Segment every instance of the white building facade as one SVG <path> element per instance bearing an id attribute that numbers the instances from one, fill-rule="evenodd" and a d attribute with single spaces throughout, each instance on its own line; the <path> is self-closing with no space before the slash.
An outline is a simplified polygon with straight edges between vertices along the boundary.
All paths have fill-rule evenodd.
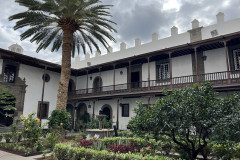
<path id="1" fill-rule="evenodd" d="M 206 81 L 210 81 L 214 87 L 221 95 L 226 96 L 231 92 L 240 90 L 240 18 L 229 21 L 224 21 L 224 14 L 220 12 L 217 16 L 217 23 L 213 25 L 205 27 L 201 27 L 198 20 L 192 20 L 192 29 L 184 33 L 179 34 L 176 26 L 171 28 L 171 36 L 163 39 L 158 39 L 158 33 L 152 34 L 152 41 L 143 45 L 138 37 L 135 41 L 135 46 L 130 48 L 123 42 L 120 45 L 120 50 L 115 52 L 110 46 L 107 54 L 103 55 L 96 54 L 92 59 L 88 53 L 83 61 L 78 56 L 72 66 L 72 74 L 70 82 L 67 110 L 72 113 L 72 128 L 80 118 L 86 111 L 93 116 L 98 115 L 100 110 L 109 117 L 119 129 L 123 130 L 127 129 L 128 122 L 134 115 L 133 109 L 137 107 L 136 101 L 141 101 L 147 107 L 154 103 L 158 98 L 163 96 L 162 91 L 163 87 L 169 90 L 181 88 L 188 85 L 191 86 L 195 83 L 200 85 Z M 17 97 L 17 115 L 21 114 L 25 115 L 31 111 L 40 112 L 39 107 L 43 101 L 44 110 L 41 113 L 45 120 L 56 107 L 57 87 L 60 76 L 60 67 L 59 65 L 33 58 L 17 53 L 0 49 L 0 74 L 1 84 L 6 86 L 11 89 L 17 86 L 21 86 L 17 91 L 22 94 L 14 93 L 21 96 Z M 14 74 L 14 82 L 11 82 L 11 74 Z M 14 71 L 11 72 L 11 64 Z"/>

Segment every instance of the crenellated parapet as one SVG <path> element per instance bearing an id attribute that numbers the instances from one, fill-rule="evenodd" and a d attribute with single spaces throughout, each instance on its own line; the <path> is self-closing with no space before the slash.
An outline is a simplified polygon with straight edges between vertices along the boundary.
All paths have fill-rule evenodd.
<path id="1" fill-rule="evenodd" d="M 175 25 L 170 28 L 170 36 L 165 38 L 159 39 L 159 34 L 156 32 L 152 34 L 152 38 L 151 42 L 143 43 L 140 38 L 136 38 L 133 46 L 129 46 L 124 42 L 120 42 L 119 49 L 115 48 L 113 49 L 110 45 L 106 51 L 102 51 L 102 55 L 96 51 L 95 56 L 88 54 L 85 55 L 85 59 L 79 61 L 79 57 L 76 57 L 72 65 L 73 68 L 78 69 L 102 64 L 103 63 L 119 60 L 151 52 L 172 47 L 202 40 L 235 32 L 239 31 L 240 22 L 240 18 L 233 20 L 225 21 L 224 17 L 225 17 L 224 13 L 220 12 L 216 15 L 216 24 L 204 27 L 200 25 L 200 20 L 195 19 L 191 22 L 192 28 L 185 32 L 179 34 L 179 28 Z M 227 26 L 228 30 L 225 29 Z"/>

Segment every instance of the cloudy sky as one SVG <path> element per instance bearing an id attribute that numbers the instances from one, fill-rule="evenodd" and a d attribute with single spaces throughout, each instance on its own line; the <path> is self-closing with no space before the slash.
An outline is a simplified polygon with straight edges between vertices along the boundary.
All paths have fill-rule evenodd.
<path id="1" fill-rule="evenodd" d="M 179 32 L 185 32 L 191 28 L 191 21 L 195 18 L 199 20 L 201 26 L 207 26 L 216 23 L 216 14 L 221 11 L 225 13 L 225 19 L 228 20 L 240 18 L 240 0 L 169 0 L 103 0 L 103 4 L 110 4 L 114 5 L 110 11 L 113 15 L 112 20 L 117 23 L 116 29 L 119 32 L 113 36 L 117 39 L 117 44 L 109 43 L 114 47 L 114 51 L 118 51 L 120 42 L 126 42 L 128 47 L 133 47 L 135 38 L 141 38 L 143 43 L 150 42 L 152 33 L 157 32 L 159 33 L 159 37 L 162 38 L 170 36 L 170 28 L 175 25 L 179 28 Z M 13 0 L 0 0 L 1 4 L 0 17 L 0 48 L 7 49 L 11 44 L 18 43 L 24 48 L 24 54 L 53 62 L 59 62 L 61 58 L 61 51 L 52 53 L 49 49 L 44 50 L 37 53 L 35 51 L 37 47 L 35 43 L 30 43 L 28 39 L 20 42 L 20 33 L 24 31 L 22 30 L 13 31 L 13 27 L 15 23 L 14 21 L 9 22 L 8 17 L 14 14 L 24 11 L 25 7 L 21 7 Z M 102 52 L 105 53 L 104 49 Z"/>

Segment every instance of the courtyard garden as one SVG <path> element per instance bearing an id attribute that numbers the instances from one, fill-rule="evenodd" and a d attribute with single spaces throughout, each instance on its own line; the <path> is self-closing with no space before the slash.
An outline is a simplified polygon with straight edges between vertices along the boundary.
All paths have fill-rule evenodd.
<path id="1" fill-rule="evenodd" d="M 11 133 L 0 133 L 0 149 L 6 151 L 26 156 L 31 156 L 37 154 L 42 154 L 44 159 L 73 160 L 81 159 L 92 160 L 108 160 L 123 159 L 130 160 L 134 159 L 159 160 L 184 159 L 225 159 L 227 160 L 240 158 L 240 137 L 239 94 L 234 94 L 226 98 L 220 98 L 208 82 L 200 87 L 196 85 L 178 90 L 173 90 L 170 95 L 167 91 L 164 91 L 165 97 L 158 99 L 154 105 L 147 107 L 138 102 L 138 107 L 134 110 L 136 114 L 129 122 L 128 127 L 131 131 L 118 131 L 116 136 L 101 138 L 95 137 L 90 137 L 86 134 L 85 129 L 95 129 L 99 127 L 99 120 L 94 118 L 87 120 L 84 129 L 73 134 L 69 132 L 71 117 L 67 111 L 61 110 L 54 110 L 48 120 L 48 129 L 44 129 L 46 124 L 41 124 L 35 113 L 30 113 L 27 117 L 21 116 L 20 124 L 23 126 L 20 130 L 16 124 L 11 125 Z M 112 122 L 104 120 L 103 123 L 107 128 L 112 128 Z"/>

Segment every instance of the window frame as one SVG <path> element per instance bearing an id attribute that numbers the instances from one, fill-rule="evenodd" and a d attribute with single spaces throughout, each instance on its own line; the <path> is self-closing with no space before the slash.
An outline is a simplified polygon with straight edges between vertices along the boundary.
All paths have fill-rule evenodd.
<path id="1" fill-rule="evenodd" d="M 129 117 L 130 115 L 129 108 L 130 110 L 129 104 L 121 104 L 122 110 L 122 117 Z M 127 112 L 125 111 L 127 110 Z M 127 109 L 126 108 L 127 106 Z"/>
<path id="2" fill-rule="evenodd" d="M 45 104 L 47 108 L 46 109 L 46 115 L 42 116 L 44 115 L 41 115 L 41 119 L 47 119 L 49 115 L 49 102 L 45 101 L 43 101 L 43 107 L 44 105 Z M 40 118 L 40 109 L 42 101 L 38 101 L 38 106 L 37 113 L 37 117 Z"/>
<path id="3" fill-rule="evenodd" d="M 234 64 L 234 69 L 236 70 L 240 70 L 240 49 L 236 49 L 234 50 L 233 50 Z"/>
<path id="4" fill-rule="evenodd" d="M 160 63 L 156 64 L 156 72 L 157 72 L 156 76 L 156 80 L 161 82 L 162 81 L 168 81 L 170 78 L 170 63 L 168 62 L 163 62 L 165 63 Z M 167 66 L 168 67 L 168 71 L 165 70 L 165 66 Z M 163 66 L 164 73 L 159 73 L 162 72 L 161 66 L 162 68 Z M 160 76 L 162 75 L 164 75 L 162 79 Z"/>
<path id="5" fill-rule="evenodd" d="M 17 66 L 9 64 L 7 64 L 4 66 L 3 75 L 3 82 L 8 83 L 15 83 L 17 75 Z M 14 79 L 10 78 L 12 75 L 10 74 L 13 74 L 13 78 Z M 9 70 L 8 72 L 6 71 L 8 68 Z M 7 77 L 6 79 L 4 78 Z"/>

